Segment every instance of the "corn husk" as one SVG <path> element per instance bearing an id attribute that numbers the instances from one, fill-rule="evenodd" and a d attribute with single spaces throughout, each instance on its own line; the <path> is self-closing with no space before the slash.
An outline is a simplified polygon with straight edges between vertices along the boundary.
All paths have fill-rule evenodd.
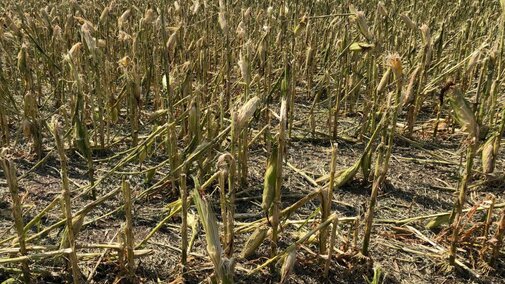
<path id="1" fill-rule="evenodd" d="M 281 94 L 283 97 L 287 95 L 288 87 L 288 83 L 286 79 L 287 78 L 283 78 L 281 82 Z"/>
<path id="2" fill-rule="evenodd" d="M 387 87 L 387 83 L 388 83 L 391 72 L 392 72 L 390 68 L 383 74 L 383 76 L 377 88 L 377 93 L 381 93 Z"/>
<path id="3" fill-rule="evenodd" d="M 193 0 L 193 5 L 191 6 L 191 10 L 193 15 L 196 15 L 200 9 L 201 5 L 200 1 L 198 0 Z"/>
<path id="4" fill-rule="evenodd" d="M 63 39 L 62 34 L 62 29 L 58 24 L 54 25 L 52 29 L 53 31 L 52 41 L 62 40 Z"/>
<path id="5" fill-rule="evenodd" d="M 31 126 L 31 124 L 29 120 L 28 119 L 24 119 L 22 122 L 22 130 L 23 134 L 26 139 L 30 139 L 32 135 Z"/>
<path id="6" fill-rule="evenodd" d="M 229 153 L 225 153 L 221 155 L 220 155 L 216 164 L 217 168 L 220 168 L 218 169 L 226 174 L 224 175 L 228 175 L 228 172 L 231 165 L 235 162 L 233 156 Z"/>
<path id="7" fill-rule="evenodd" d="M 248 20 L 249 19 L 252 12 L 252 9 L 253 8 L 249 7 L 243 12 L 243 16 L 244 20 Z"/>
<path id="8" fill-rule="evenodd" d="M 295 36 L 299 35 L 307 26 L 307 19 L 308 19 L 307 15 L 304 15 L 301 19 L 298 25 L 294 28 L 293 32 Z"/>
<path id="9" fill-rule="evenodd" d="M 263 242 L 266 238 L 268 236 L 269 228 L 265 226 L 260 226 L 253 232 L 247 240 L 241 252 L 241 256 L 242 258 L 246 258 L 250 256 L 255 253 L 255 252 Z"/>
<path id="10" fill-rule="evenodd" d="M 175 12 L 179 13 L 181 11 L 181 7 L 178 1 L 175 1 L 173 5 L 174 5 L 174 8 Z"/>
<path id="11" fill-rule="evenodd" d="M 74 44 L 68 52 L 69 57 L 73 60 L 75 60 L 77 59 L 83 43 L 79 42 L 75 44 Z"/>
<path id="12" fill-rule="evenodd" d="M 74 237 L 78 236 L 84 222 L 86 215 L 86 213 L 82 213 L 72 218 L 72 226 Z M 63 234 L 62 234 L 60 242 L 60 249 L 65 248 L 69 246 L 68 237 L 68 229 L 66 226 Z"/>
<path id="13" fill-rule="evenodd" d="M 411 29 L 416 30 L 417 28 L 417 24 L 408 17 L 409 16 L 405 14 L 401 14 L 400 17 L 403 22 Z"/>
<path id="14" fill-rule="evenodd" d="M 262 197 L 262 202 L 261 206 L 264 212 L 268 214 L 271 207 L 274 199 L 276 186 L 277 170 L 277 165 L 278 147 L 274 146 L 268 163 L 264 178 L 264 187 Z"/>
<path id="15" fill-rule="evenodd" d="M 368 41 L 372 41 L 374 39 L 373 38 L 366 20 L 365 13 L 362 11 L 357 11 L 351 4 L 349 8 L 351 13 L 352 15 L 353 13 L 352 19 L 356 24 L 357 25 L 360 32 Z"/>
<path id="16" fill-rule="evenodd" d="M 361 168 L 364 180 L 367 180 L 370 174 L 371 167 L 372 161 L 372 155 L 369 153 L 365 153 L 362 159 L 361 160 Z"/>
<path id="17" fill-rule="evenodd" d="M 308 46 L 306 51 L 305 66 L 305 70 L 306 74 L 307 72 L 312 65 L 313 60 L 314 56 L 314 49 L 310 46 Z"/>
<path id="18" fill-rule="evenodd" d="M 244 57 L 242 52 L 240 52 L 239 57 L 238 66 L 239 66 L 242 77 L 245 83 L 248 84 L 250 81 L 249 64 L 248 60 L 245 56 Z"/>
<path id="19" fill-rule="evenodd" d="M 475 116 L 470 107 L 468 103 L 465 99 L 459 87 L 453 87 L 452 90 L 449 102 L 453 110 L 453 113 L 456 120 L 461 126 L 463 131 L 466 131 L 470 137 L 478 138 L 478 125 Z"/>
<path id="20" fill-rule="evenodd" d="M 21 74 L 25 74 L 26 73 L 28 69 L 28 65 L 27 60 L 28 62 L 27 48 L 26 44 L 23 44 L 18 54 L 17 59 L 17 65 L 18 69 Z"/>
<path id="21" fill-rule="evenodd" d="M 223 251 L 221 246 L 219 234 L 219 228 L 216 217 L 211 208 L 208 204 L 207 200 L 201 197 L 199 191 L 195 189 L 193 193 L 193 199 L 199 215 L 201 223 L 205 232 L 205 236 L 207 244 L 207 251 L 211 260 L 215 267 L 220 267 L 222 262 L 222 255 Z"/>
<path id="22" fill-rule="evenodd" d="M 236 32 L 238 38 L 243 39 L 245 38 L 246 34 L 246 29 L 245 25 L 243 21 L 240 21 L 237 27 Z"/>
<path id="23" fill-rule="evenodd" d="M 89 21 L 83 18 L 78 16 L 74 16 L 74 18 L 82 27 L 82 25 L 86 25 L 88 29 L 89 29 L 91 33 L 95 32 L 96 30 L 92 23 L 92 22 Z"/>
<path id="24" fill-rule="evenodd" d="M 391 68 L 396 80 L 399 81 L 403 76 L 403 68 L 400 56 L 398 56 L 400 55 L 396 53 L 388 56 L 387 60 L 388 62 L 388 64 Z"/>
<path id="25" fill-rule="evenodd" d="M 418 80 L 417 79 L 419 74 L 421 70 L 421 66 L 418 66 L 412 73 L 409 82 L 409 84 L 405 93 L 404 94 L 402 101 L 403 101 L 403 105 L 406 106 L 411 105 L 415 100 L 415 92 L 417 85 Z"/>
<path id="26" fill-rule="evenodd" d="M 266 61 L 266 49 L 267 49 L 266 45 L 266 41 L 264 40 L 262 40 L 258 47 L 258 51 L 257 52 L 259 55 L 260 63 L 262 68 L 264 68 Z"/>
<path id="27" fill-rule="evenodd" d="M 292 248 L 285 257 L 284 260 L 283 264 L 281 268 L 281 279 L 280 284 L 287 283 L 287 281 L 294 268 L 296 261 L 296 255 L 297 251 L 296 248 Z"/>
<path id="28" fill-rule="evenodd" d="M 36 96 L 30 91 L 25 94 L 25 95 L 23 99 L 24 103 L 23 110 L 24 108 L 24 116 L 32 119 L 36 119 L 38 111 L 38 108 Z"/>
<path id="29" fill-rule="evenodd" d="M 387 17 L 388 15 L 388 13 L 384 3 L 381 0 L 378 4 L 377 11 L 378 9 L 379 15 L 380 13 L 383 17 Z"/>
<path id="30" fill-rule="evenodd" d="M 363 163 L 363 161 L 367 155 L 371 151 L 373 143 L 380 132 L 378 126 L 370 138 L 365 148 L 361 157 L 350 167 L 344 170 L 338 171 L 340 172 L 335 173 L 334 184 L 333 186 L 338 188 L 344 185 L 352 179 L 353 179 L 360 167 Z M 326 174 L 317 179 L 315 183 L 320 183 L 325 182 L 330 180 L 330 174 Z M 329 187 L 329 183 L 326 183 L 324 187 L 327 188 Z M 382 123 L 382 120 L 379 124 L 379 127 Z"/>
<path id="31" fill-rule="evenodd" d="M 123 68 L 127 68 L 131 63 L 131 60 L 129 56 L 125 56 L 119 60 L 118 61 L 117 63 Z"/>
<path id="32" fill-rule="evenodd" d="M 7 13 L 4 13 L 3 17 L 5 21 L 5 25 L 16 34 L 21 34 L 21 30 L 20 29 L 19 24 L 12 20 Z"/>
<path id="33" fill-rule="evenodd" d="M 192 133 L 194 137 L 198 132 L 199 125 L 199 110 L 195 101 L 193 100 L 190 105 L 188 117 L 189 123 L 188 128 L 189 126 L 190 133 Z"/>
<path id="34" fill-rule="evenodd" d="M 178 35 L 177 37 L 178 31 L 180 29 L 176 29 L 172 34 L 167 41 L 166 47 L 167 45 L 167 50 L 172 54 L 174 51 L 177 45 L 177 41 Z"/>
<path id="35" fill-rule="evenodd" d="M 129 18 L 131 14 L 131 10 L 129 9 L 128 9 L 118 18 L 117 22 L 119 30 L 122 30 L 124 26 L 128 21 L 128 17 Z"/>
<path id="36" fill-rule="evenodd" d="M 118 36 L 118 40 L 121 41 L 128 41 L 132 40 L 132 36 L 127 33 L 123 31 L 119 31 Z"/>
<path id="37" fill-rule="evenodd" d="M 292 233 L 292 237 L 296 240 L 299 240 L 303 238 L 309 233 L 309 229 L 305 228 L 302 228 Z M 311 234 L 309 238 L 304 241 L 305 244 L 319 244 L 319 235 L 317 234 Z M 316 211 L 314 212 L 318 212 L 320 211 Z M 312 215 L 308 217 L 310 218 Z M 308 222 L 308 220 L 305 221 Z"/>
<path id="38" fill-rule="evenodd" d="M 431 44 L 431 35 L 429 27 L 427 24 L 423 24 L 420 28 L 421 33 L 422 37 L 422 40 L 425 45 L 427 45 Z"/>
<path id="39" fill-rule="evenodd" d="M 145 13 L 144 14 L 144 18 L 143 18 L 145 23 L 147 24 L 151 24 L 155 21 L 157 17 L 155 11 L 152 9 L 147 9 Z"/>
<path id="40" fill-rule="evenodd" d="M 78 117 L 77 116 L 74 125 L 74 144 L 75 146 L 82 155 L 87 158 L 92 156 L 91 155 L 91 149 L 88 136 L 88 131 L 86 127 L 83 122 L 82 123 Z"/>
<path id="41" fill-rule="evenodd" d="M 497 150 L 495 146 L 498 139 L 498 135 L 492 135 L 486 142 L 483 146 L 482 153 L 482 163 L 483 173 L 487 174 L 493 172 L 495 167 L 495 163 L 497 155 Z"/>
<path id="42" fill-rule="evenodd" d="M 97 43 L 97 47 L 101 48 L 105 48 L 107 44 L 107 42 L 106 41 L 102 39 L 98 39 Z"/>
<path id="43" fill-rule="evenodd" d="M 108 17 L 110 13 L 110 8 L 111 7 L 107 6 L 102 10 L 99 20 L 99 23 L 103 25 L 105 23 L 106 23 Z"/>
<path id="44" fill-rule="evenodd" d="M 469 73 L 473 70 L 474 66 L 478 63 L 479 59 L 481 53 L 480 50 L 477 50 L 473 52 L 469 60 L 467 65 L 466 72 Z"/>
<path id="45" fill-rule="evenodd" d="M 219 9 L 218 20 L 221 30 L 226 34 L 228 30 L 228 26 L 226 18 L 226 9 L 224 1 L 220 0 L 219 3 Z"/>
<path id="46" fill-rule="evenodd" d="M 346 184 L 355 177 L 360 167 L 362 159 L 359 159 L 350 167 L 342 171 L 338 172 L 335 176 L 334 183 L 333 187 L 337 188 L 341 187 Z M 325 185 L 329 187 L 329 184 Z"/>
<path id="47" fill-rule="evenodd" d="M 233 275 L 235 262 L 234 259 L 228 259 L 223 256 L 223 250 L 220 241 L 219 232 L 219 228 L 216 217 L 206 199 L 202 198 L 199 191 L 196 188 L 193 193 L 193 199 L 199 215 L 202 226 L 204 228 L 207 245 L 207 251 L 212 262 L 215 268 L 215 277 L 218 279 L 219 283 L 233 283 Z"/>
<path id="48" fill-rule="evenodd" d="M 97 43 L 95 38 L 91 35 L 92 29 L 92 28 L 86 21 L 81 27 L 81 32 L 84 39 L 84 41 L 89 50 L 93 52 L 95 51 L 97 47 Z"/>
<path id="49" fill-rule="evenodd" d="M 425 225 L 426 230 L 427 229 L 431 229 L 432 230 L 441 227 L 442 225 L 449 224 L 450 219 L 450 215 L 442 215 L 444 216 L 439 216 L 432 219 Z"/>
<path id="50" fill-rule="evenodd" d="M 237 113 L 236 126 L 238 131 L 239 131 L 245 127 L 246 127 L 248 123 L 253 116 L 259 105 L 261 101 L 259 97 L 255 96 L 248 101 L 239 109 Z"/>
<path id="51" fill-rule="evenodd" d="M 224 12 L 219 12 L 218 20 L 219 22 L 220 27 L 224 34 L 225 33 L 227 32 L 227 23 Z"/>

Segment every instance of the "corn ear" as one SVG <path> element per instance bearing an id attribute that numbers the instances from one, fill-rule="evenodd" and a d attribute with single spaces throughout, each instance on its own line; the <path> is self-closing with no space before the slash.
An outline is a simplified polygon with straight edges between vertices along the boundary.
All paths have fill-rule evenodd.
<path id="1" fill-rule="evenodd" d="M 86 158 L 91 157 L 91 149 L 89 141 L 88 134 L 86 127 L 82 121 L 77 117 L 76 116 L 76 120 L 74 124 L 74 143 L 79 152 Z"/>
<path id="2" fill-rule="evenodd" d="M 237 115 L 236 124 L 238 131 L 236 132 L 238 132 L 246 126 L 254 114 L 258 107 L 260 102 L 260 98 L 256 96 L 249 100 L 239 109 Z"/>
<path id="3" fill-rule="evenodd" d="M 239 58 L 238 65 L 240 69 L 241 74 L 243 79 L 246 84 L 249 84 L 250 80 L 249 63 L 247 56 L 244 56 L 242 52 L 242 50 L 239 54 Z"/>
<path id="4" fill-rule="evenodd" d="M 366 20 L 365 15 L 363 11 L 357 11 L 353 5 L 352 4 L 348 6 L 351 14 L 352 14 L 351 18 L 356 24 L 360 32 L 368 41 L 372 41 L 373 39 L 372 35 L 370 32 L 369 27 Z"/>
<path id="5" fill-rule="evenodd" d="M 408 17 L 409 16 L 405 14 L 401 14 L 400 17 L 402 20 L 409 28 L 414 30 L 417 29 L 417 24 Z"/>
<path id="6" fill-rule="evenodd" d="M 364 180 L 367 180 L 370 174 L 372 158 L 371 152 L 367 152 L 366 154 L 365 152 L 361 160 L 361 168 Z"/>
<path id="7" fill-rule="evenodd" d="M 392 72 L 390 68 L 383 74 L 383 76 L 377 88 L 377 93 L 382 93 L 380 92 L 384 91 L 387 86 L 387 84 L 389 80 L 391 72 Z"/>
<path id="8" fill-rule="evenodd" d="M 85 22 L 81 27 L 81 32 L 87 47 L 92 52 L 94 52 L 96 50 L 97 46 L 97 42 L 95 38 L 91 35 L 92 31 L 92 28 L 89 23 Z"/>
<path id="9" fill-rule="evenodd" d="M 222 250 L 219 238 L 219 229 L 217 221 L 215 216 L 211 209 L 206 200 L 201 197 L 199 191 L 195 189 L 193 195 L 196 207 L 203 227 L 205 232 L 207 244 L 207 250 L 212 261 L 215 264 L 213 265 L 220 266 L 222 259 L 221 260 Z"/>
<path id="10" fill-rule="evenodd" d="M 458 87 L 453 87 L 452 90 L 449 102 L 453 110 L 454 116 L 456 120 L 461 126 L 463 131 L 466 131 L 470 137 L 478 138 L 478 125 L 475 116 L 470 107 L 468 103 L 463 96 L 461 89 Z"/>
<path id="11" fill-rule="evenodd" d="M 262 203 L 261 205 L 264 212 L 268 214 L 273 202 L 274 198 L 276 185 L 277 169 L 277 165 L 278 147 L 274 146 L 272 149 L 272 153 L 270 158 L 268 162 L 267 169 L 265 173 L 264 182 L 264 186 L 262 198 Z"/>
<path id="12" fill-rule="evenodd" d="M 439 216 L 432 219 L 425 225 L 426 230 L 427 229 L 435 229 L 445 224 L 449 224 L 450 215 L 442 215 L 444 216 Z"/>
<path id="13" fill-rule="evenodd" d="M 410 105 L 415 102 L 415 92 L 417 85 L 418 80 L 417 79 L 419 74 L 421 70 L 421 66 L 418 66 L 413 72 L 410 78 L 409 84 L 405 93 L 404 92 L 403 101 L 403 105 L 407 106 Z"/>
<path id="14" fill-rule="evenodd" d="M 202 225 L 204 229 L 207 245 L 207 251 L 216 271 L 214 276 L 218 278 L 220 283 L 233 283 L 233 278 L 234 260 L 223 257 L 223 250 L 220 241 L 219 232 L 219 228 L 216 217 L 208 203 L 207 200 L 201 197 L 197 186 L 193 193 L 193 197 L 200 219 Z"/>
<path id="15" fill-rule="evenodd" d="M 260 226 L 253 232 L 247 240 L 241 252 L 241 256 L 242 258 L 246 258 L 250 256 L 256 251 L 266 238 L 267 237 L 269 232 L 269 228 L 265 226 Z"/>
<path id="16" fill-rule="evenodd" d="M 297 251 L 295 246 L 288 252 L 289 253 L 285 256 L 283 264 L 281 268 L 281 279 L 280 284 L 287 283 L 287 281 L 294 268 L 296 261 L 296 255 Z"/>
<path id="17" fill-rule="evenodd" d="M 380 14 L 384 17 L 388 17 L 388 12 L 383 1 L 379 1 L 377 9 Z"/>
<path id="18" fill-rule="evenodd" d="M 496 135 L 492 135 L 486 142 L 483 146 L 482 153 L 482 163 L 483 171 L 485 174 L 493 172 L 495 167 L 495 163 L 497 155 L 497 150 L 495 146 L 498 136 Z"/>

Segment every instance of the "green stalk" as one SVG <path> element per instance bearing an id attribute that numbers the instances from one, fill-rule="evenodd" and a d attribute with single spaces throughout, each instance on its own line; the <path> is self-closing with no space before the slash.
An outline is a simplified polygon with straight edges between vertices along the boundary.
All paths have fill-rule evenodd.
<path id="1" fill-rule="evenodd" d="M 389 60 L 391 68 L 394 74 L 396 82 L 396 89 L 394 97 L 394 101 L 392 101 L 392 93 L 388 98 L 387 105 L 386 105 L 389 110 L 385 115 L 390 115 L 389 123 L 383 130 L 383 135 L 381 144 L 378 147 L 378 155 L 375 168 L 374 181 L 372 186 L 372 190 L 369 207 L 365 219 L 365 231 L 362 249 L 361 253 L 367 257 L 374 215 L 374 211 L 379 190 L 382 186 L 386 178 L 389 167 L 389 163 L 392 152 L 400 103 L 400 98 L 402 90 L 402 83 L 403 77 L 401 59 L 397 55 L 392 55 Z M 390 129 L 388 130 L 388 125 Z"/>
<path id="2" fill-rule="evenodd" d="M 335 147 L 336 146 L 332 145 L 331 159 L 330 172 L 330 176 L 329 180 L 328 187 L 321 191 L 322 196 L 321 201 L 321 221 L 323 222 L 327 220 L 331 213 L 332 202 L 333 194 L 333 190 L 336 168 L 335 170 L 336 164 L 336 156 L 337 152 Z M 320 230 L 319 243 L 320 254 L 327 254 L 327 245 L 328 231 L 326 227 Z"/>
<path id="3" fill-rule="evenodd" d="M 463 175 L 458 188 L 459 193 L 454 205 L 453 214 L 451 214 L 450 221 L 453 225 L 453 229 L 452 240 L 449 253 L 449 263 L 455 266 L 457 244 L 460 230 L 460 223 L 463 207 L 466 201 L 467 192 L 469 179 L 471 178 L 474 159 L 476 153 L 478 148 L 478 143 L 476 139 L 472 139 L 467 149 L 466 163 Z"/>

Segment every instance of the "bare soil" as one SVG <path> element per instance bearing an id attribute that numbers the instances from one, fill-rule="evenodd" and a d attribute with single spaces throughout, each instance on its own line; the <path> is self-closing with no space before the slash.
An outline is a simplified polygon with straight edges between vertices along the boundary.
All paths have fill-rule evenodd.
<path id="1" fill-rule="evenodd" d="M 386 184 L 379 193 L 369 259 L 339 253 L 332 264 L 329 280 L 322 279 L 322 266 L 316 255 L 316 244 L 307 244 L 298 251 L 296 264 L 289 283 L 365 283 L 365 278 L 373 277 L 373 267 L 381 267 L 385 283 L 476 283 L 480 281 L 461 268 L 447 271 L 444 259 L 412 252 L 417 251 L 427 252 L 428 243 L 409 231 L 388 221 L 451 211 L 462 166 L 462 135 L 443 128 L 436 139 L 431 138 L 432 126 L 428 121 L 420 121 L 421 128 L 416 131 L 413 143 L 399 136 L 396 141 Z M 156 233 L 146 246 L 153 253 L 136 261 L 136 273 L 139 283 L 178 283 L 183 275 L 188 283 L 203 283 L 214 270 L 207 256 L 203 231 L 199 229 L 189 260 L 187 270 L 182 276 L 180 264 L 180 217 L 176 215 Z M 60 193 L 59 161 L 54 154 L 49 159 L 19 182 L 20 192 L 22 196 L 25 222 L 29 221 Z M 326 138 L 311 138 L 310 134 L 295 131 L 288 145 L 287 162 L 315 179 L 329 172 L 331 143 Z M 264 217 L 260 207 L 264 171 L 268 154 L 261 141 L 250 149 L 250 175 L 248 188 L 241 188 L 237 194 L 236 222 L 249 222 Z M 94 210 L 88 216 L 76 242 L 84 244 L 117 242 L 117 234 L 125 217 L 121 211 L 93 222 L 90 221 L 116 209 L 121 203 L 121 197 L 117 196 Z M 134 203 L 134 228 L 136 240 L 142 240 L 166 215 L 166 205 L 178 198 L 172 189 L 168 187 Z M 364 216 L 370 195 L 371 185 L 360 173 L 344 187 L 335 189 L 333 209 L 343 217 Z M 270 244 L 266 240 L 252 259 L 237 259 L 236 283 L 273 283 L 279 281 L 279 275 L 271 275 L 268 269 L 250 276 L 247 272 L 268 260 Z M 283 207 L 289 206 L 315 188 L 304 177 L 285 165 L 282 196 Z M 85 275 L 98 266 L 92 280 L 96 283 L 113 283 L 121 273 L 118 264 L 104 257 L 80 261 L 80 266 Z M 0 240 L 14 235 L 13 222 L 10 211 L 10 198 L 4 176 L 0 180 Z M 471 188 L 468 208 L 483 200 L 489 194 L 495 194 L 497 204 L 505 201 L 503 193 L 505 186 L 502 178 L 497 174 L 497 181 Z M 45 272 L 39 276 L 39 283 L 60 283 L 67 280 L 63 263 L 51 259 L 32 264 L 34 269 Z M 337 169 L 343 169 L 350 166 L 359 158 L 364 147 L 364 142 L 338 140 Z M 85 161 L 69 149 L 70 173 L 73 188 L 88 183 Z M 14 154 L 19 176 L 23 175 L 38 162 L 28 151 L 28 146 L 20 144 Z M 484 274 L 479 267 L 469 267 L 482 274 L 482 283 L 505 283 L 505 258 L 502 253 L 494 269 Z M 444 247 L 448 247 L 447 239 L 443 237 L 443 229 L 429 230 L 424 228 L 429 218 L 407 224 Z M 339 228 L 338 248 L 359 251 L 361 236 L 357 237 L 357 248 L 353 248 L 351 224 L 343 222 Z M 288 218 L 293 221 L 306 220 L 319 206 L 319 199 L 314 199 Z M 297 236 L 296 232 L 301 222 L 283 226 L 280 248 L 286 248 Z M 27 235 L 31 235 L 63 218 L 60 210 L 54 209 Z M 121 175 L 115 175 L 98 186 L 98 197 L 119 186 Z M 62 232 L 61 228 L 51 232 L 35 243 L 41 245 L 58 245 Z M 95 159 L 103 159 L 128 148 L 128 143 L 120 143 L 108 151 L 95 151 Z M 142 175 L 128 175 L 136 194 L 153 183 L 145 183 Z M 106 170 L 111 168 L 117 160 L 96 163 L 96 175 L 100 176 Z M 358 125 L 360 116 L 342 118 L 342 130 Z M 12 276 L 9 270 L 17 265 L 0 265 L 0 282 Z M 155 165 L 166 158 L 162 155 L 150 157 L 143 166 Z M 89 198 L 74 199 L 74 211 L 91 202 Z M 238 254 L 248 234 L 237 235 L 235 250 Z M 486 180 L 478 171 L 478 162 L 472 184 Z M 212 196 L 215 211 L 219 217 L 218 194 L 216 190 Z M 502 155 L 498 162 L 496 172 L 503 173 L 505 162 Z M 325 116 L 321 115 L 317 131 L 324 132 Z M 463 247 L 459 254 L 466 259 L 473 256 Z M 139 165 L 130 165 L 120 171 L 137 171 Z M 46 137 L 48 145 L 52 145 L 50 137 Z M 360 223 L 360 235 L 364 229 Z M 9 247 L 8 241 L 1 247 Z"/>

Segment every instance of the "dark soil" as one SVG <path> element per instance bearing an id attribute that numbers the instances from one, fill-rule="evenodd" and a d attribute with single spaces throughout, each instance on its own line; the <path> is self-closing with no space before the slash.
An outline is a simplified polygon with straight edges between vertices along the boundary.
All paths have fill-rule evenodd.
<path id="1" fill-rule="evenodd" d="M 289 283 L 365 283 L 365 278 L 372 279 L 374 268 L 380 267 L 385 283 L 475 283 L 479 281 L 460 268 L 447 270 L 446 259 L 428 255 L 430 244 L 387 221 L 451 211 L 461 171 L 462 135 L 450 133 L 449 129 L 442 129 L 436 140 L 432 139 L 430 124 L 420 121 L 421 128 L 414 135 L 415 144 L 399 137 L 394 149 L 387 181 L 379 194 L 369 259 L 349 253 L 360 249 L 363 224 L 359 225 L 357 248 L 353 247 L 352 224 L 343 222 L 339 228 L 338 248 L 347 250 L 346 254 L 336 254 L 327 281 L 322 278 L 322 264 L 314 253 L 318 251 L 316 244 L 307 244 L 299 249 L 296 264 Z M 214 269 L 207 256 L 203 231 L 199 230 L 190 256 L 185 274 L 181 275 L 180 258 L 180 218 L 178 213 L 150 239 L 145 248 L 153 252 L 137 260 L 136 273 L 139 283 L 179 283 L 183 276 L 189 284 L 204 282 Z M 25 222 L 29 221 L 54 199 L 60 192 L 59 159 L 53 154 L 45 163 L 31 172 L 19 182 Z M 329 171 L 331 143 L 325 138 L 311 139 L 310 134 L 295 132 L 288 146 L 286 161 L 315 179 Z M 249 174 L 249 186 L 238 191 L 236 208 L 237 222 L 248 222 L 264 217 L 260 207 L 264 172 L 268 154 L 261 142 L 250 149 Z M 134 205 L 134 234 L 139 242 L 167 215 L 166 206 L 177 198 L 169 185 L 146 198 L 137 200 Z M 344 187 L 334 189 L 334 210 L 343 217 L 364 217 L 370 195 L 371 183 L 360 174 Z M 117 234 L 124 220 L 124 214 L 120 211 L 85 225 L 78 236 L 77 244 L 104 244 L 117 241 Z M 250 276 L 247 272 L 268 260 L 270 243 L 266 240 L 253 258 L 237 260 L 236 283 L 275 283 L 281 276 L 270 274 L 268 269 Z M 315 188 L 304 177 L 285 165 L 282 204 L 287 207 Z M 113 283 L 122 274 L 117 262 L 108 260 L 107 254 L 102 258 L 80 261 L 81 270 L 86 275 L 97 265 L 93 278 L 94 283 Z M 486 272 L 477 266 L 479 262 L 471 259 L 472 253 L 464 245 L 458 253 L 470 268 L 480 274 L 484 283 L 505 283 L 505 258 L 503 254 L 496 262 L 494 268 Z M 39 283 L 60 283 L 67 280 L 64 263 L 55 259 L 32 263 L 33 270 L 46 272 L 39 276 Z M 0 240 L 15 235 L 10 210 L 10 197 L 3 174 L 0 183 Z M 365 143 L 338 140 L 337 169 L 349 168 L 360 156 Z M 495 194 L 497 204 L 504 202 L 502 178 L 498 182 L 471 188 L 467 208 L 482 201 L 489 194 Z M 86 163 L 69 149 L 70 175 L 72 189 L 88 183 Z M 20 177 L 38 162 L 29 152 L 27 145 L 20 145 L 13 153 Z M 447 249 L 450 243 L 443 236 L 444 228 L 432 231 L 424 228 L 429 218 L 407 224 Z M 122 204 L 121 196 L 117 196 L 90 212 L 85 223 L 112 211 Z M 28 237 L 61 219 L 63 214 L 56 207 L 28 232 Z M 291 216 L 290 220 L 306 220 L 319 206 L 319 199 L 314 199 Z M 279 249 L 286 248 L 296 237 L 298 224 L 284 225 Z M 120 185 L 121 175 L 116 174 L 102 182 L 97 190 L 99 197 Z M 159 173 L 152 182 L 146 184 L 142 175 L 127 175 L 136 195 L 160 178 Z M 59 244 L 62 230 L 57 228 L 32 244 L 51 246 Z M 96 176 L 100 176 L 115 164 L 116 160 L 96 163 Z M 108 152 L 95 153 L 97 159 L 108 157 L 129 147 L 124 142 Z M 0 282 L 14 275 L 9 272 L 9 268 L 19 268 L 15 265 L 0 265 Z M 74 212 L 91 202 L 88 196 L 73 200 Z M 142 168 L 154 165 L 166 159 L 163 155 L 149 157 Z M 349 129 L 359 121 L 359 117 L 349 117 L 342 120 L 343 129 Z M 237 256 L 249 234 L 237 235 L 236 248 Z M 485 179 L 479 172 L 478 161 L 472 185 Z M 502 155 L 497 163 L 496 173 L 503 173 L 505 162 Z M 216 190 L 211 199 L 219 218 L 218 194 Z M 131 164 L 119 171 L 138 171 L 140 166 Z M 321 116 L 318 131 L 324 132 L 325 119 Z M 80 252 L 104 251 L 83 248 Z M 10 242 L 3 242 L 2 247 L 8 247 Z M 167 172 L 167 166 L 158 172 Z M 53 144 L 47 136 L 48 146 Z M 499 210 L 495 210 L 496 221 Z M 423 252 L 427 254 L 419 254 L 411 251 Z M 213 192 L 216 184 L 208 192 Z M 193 215 L 197 210 L 191 209 Z"/>

